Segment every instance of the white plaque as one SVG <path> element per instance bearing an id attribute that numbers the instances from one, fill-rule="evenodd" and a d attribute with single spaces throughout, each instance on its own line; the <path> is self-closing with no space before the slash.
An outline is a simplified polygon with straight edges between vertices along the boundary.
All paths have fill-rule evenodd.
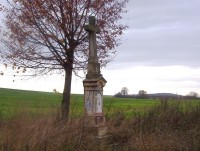
<path id="1" fill-rule="evenodd" d="M 100 93 L 98 93 L 97 96 L 97 102 L 96 106 L 97 104 L 96 112 L 98 113 L 102 113 L 102 97 Z"/>

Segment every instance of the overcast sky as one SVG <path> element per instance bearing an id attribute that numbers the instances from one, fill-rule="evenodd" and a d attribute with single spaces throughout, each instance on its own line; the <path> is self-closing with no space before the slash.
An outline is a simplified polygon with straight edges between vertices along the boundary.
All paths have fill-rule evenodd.
<path id="1" fill-rule="evenodd" d="M 114 94 L 121 90 L 122 87 L 127 87 L 130 94 L 136 94 L 140 90 L 145 90 L 149 93 L 164 92 L 183 94 L 188 94 L 191 90 L 200 93 L 200 25 L 200 0 L 130 0 L 127 7 L 128 13 L 124 15 L 123 21 L 130 27 L 126 31 L 121 41 L 121 45 L 117 48 L 117 55 L 113 62 L 109 64 L 106 68 L 102 69 L 102 73 L 104 77 L 108 82 L 104 89 L 104 94 Z M 26 81 L 17 80 L 13 83 L 10 77 L 5 77 L 0 77 L 0 87 L 7 87 L 23 89 L 31 89 L 43 91 L 51 91 L 55 88 L 62 92 L 63 84 L 63 80 L 61 76 L 56 76 L 48 78 L 43 78 Z M 72 87 L 72 93 L 83 93 L 82 79 L 74 77 Z"/>
<path id="2" fill-rule="evenodd" d="M 129 2 L 128 9 L 130 13 L 126 14 L 127 22 L 130 28 L 127 30 L 125 38 L 123 40 L 123 45 L 119 48 L 124 50 L 123 51 L 119 51 L 120 55 L 117 61 L 124 61 L 136 64 L 137 65 L 163 66 L 174 65 L 180 65 L 194 67 L 199 67 L 200 63 L 199 59 L 200 53 L 200 1 L 198 0 L 137 0 L 133 0 Z"/>

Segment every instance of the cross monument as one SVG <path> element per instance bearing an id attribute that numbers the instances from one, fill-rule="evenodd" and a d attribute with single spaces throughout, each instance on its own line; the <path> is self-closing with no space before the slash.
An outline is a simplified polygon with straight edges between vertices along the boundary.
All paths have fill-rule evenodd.
<path id="1" fill-rule="evenodd" d="M 89 23 L 87 26 L 86 24 L 84 28 L 89 34 L 89 52 L 88 67 L 88 71 L 86 77 L 88 79 L 98 78 L 100 75 L 100 64 L 98 63 L 97 52 L 96 35 L 96 34 L 100 32 L 100 30 L 95 24 L 95 17 L 93 16 L 89 16 Z"/>
<path id="2" fill-rule="evenodd" d="M 86 78 L 83 82 L 84 90 L 84 100 L 85 120 L 85 124 L 90 127 L 94 129 L 95 135 L 99 136 L 100 137 L 106 134 L 107 133 L 107 129 L 105 117 L 103 113 L 103 88 L 106 84 L 106 80 L 105 80 L 100 72 L 100 63 L 98 62 L 97 51 L 96 34 L 100 32 L 99 28 L 96 25 L 94 16 L 89 16 L 89 24 L 84 26 L 84 28 L 89 34 L 89 54 L 87 71 Z"/>

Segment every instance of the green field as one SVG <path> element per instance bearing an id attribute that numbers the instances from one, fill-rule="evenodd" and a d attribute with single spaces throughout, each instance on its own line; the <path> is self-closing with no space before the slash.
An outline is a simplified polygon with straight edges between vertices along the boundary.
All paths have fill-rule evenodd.
<path id="1" fill-rule="evenodd" d="M 83 115 L 83 95 L 72 94 L 71 98 L 70 115 L 71 119 L 67 122 L 61 120 L 57 117 L 62 95 L 57 93 L 52 93 L 32 91 L 26 91 L 0 88 L 0 143 L 0 150 L 8 151 L 9 150 L 15 151 L 22 150 L 30 150 L 44 151 L 47 147 L 49 151 L 78 150 L 84 149 L 85 150 L 106 150 L 110 151 L 125 150 L 135 150 L 140 151 L 153 150 L 164 150 L 168 151 L 175 150 L 185 150 L 200 151 L 200 103 L 199 99 L 193 100 L 161 100 L 121 98 L 115 98 L 111 96 L 104 96 L 104 112 L 106 117 L 106 121 L 108 125 L 108 131 L 109 137 L 99 145 L 89 133 L 90 131 L 89 127 L 85 126 L 84 121 L 81 115 Z"/>
<path id="2" fill-rule="evenodd" d="M 9 118 L 17 115 L 24 112 L 28 112 L 30 115 L 35 116 L 43 114 L 49 114 L 53 112 L 55 112 L 59 109 L 62 97 L 62 94 L 46 92 L 30 91 L 21 90 L 9 89 L 0 88 L 0 117 L 3 118 Z M 117 98 L 110 96 L 104 96 L 104 111 L 107 116 L 111 116 L 114 112 L 119 111 L 117 112 L 123 111 L 127 115 L 132 115 L 138 112 L 142 112 L 150 108 L 156 104 L 157 102 L 156 100 L 142 99 L 119 98 Z M 70 113 L 72 117 L 75 116 L 80 116 L 83 112 L 83 95 L 77 94 L 72 94 L 71 99 Z"/>
<path id="3" fill-rule="evenodd" d="M 0 118 L 6 119 L 14 117 L 20 114 L 25 112 L 32 116 L 48 115 L 49 114 L 56 113 L 59 109 L 62 97 L 62 94 L 57 93 L 32 91 L 19 90 L 11 89 L 0 88 Z M 143 114 L 156 105 L 159 101 L 155 99 L 145 99 L 123 98 L 116 98 L 112 96 L 104 96 L 104 112 L 107 117 L 111 116 L 119 112 L 123 112 L 127 117 L 131 117 L 136 114 Z M 71 117 L 80 117 L 83 113 L 83 94 L 72 94 L 71 96 L 70 113 Z M 186 107 L 195 104 L 199 104 L 199 101 L 179 101 L 182 105 Z M 177 104 L 178 101 L 170 101 L 171 103 L 175 102 Z"/>

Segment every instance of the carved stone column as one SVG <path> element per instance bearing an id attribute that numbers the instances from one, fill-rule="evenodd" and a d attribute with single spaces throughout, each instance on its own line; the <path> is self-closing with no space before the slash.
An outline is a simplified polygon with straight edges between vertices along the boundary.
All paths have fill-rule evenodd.
<path id="1" fill-rule="evenodd" d="M 89 51 L 88 68 L 86 78 L 83 82 L 84 90 L 84 100 L 85 120 L 85 125 L 90 127 L 95 134 L 94 135 L 101 137 L 107 133 L 107 129 L 105 117 L 103 113 L 103 87 L 105 86 L 106 82 L 106 81 L 100 73 L 100 65 L 98 62 L 97 54 L 96 39 L 96 33 L 100 32 L 99 31 L 99 29 L 95 24 L 95 19 L 92 15 L 89 18 L 89 25 L 85 25 L 85 29 L 89 34 Z"/>

